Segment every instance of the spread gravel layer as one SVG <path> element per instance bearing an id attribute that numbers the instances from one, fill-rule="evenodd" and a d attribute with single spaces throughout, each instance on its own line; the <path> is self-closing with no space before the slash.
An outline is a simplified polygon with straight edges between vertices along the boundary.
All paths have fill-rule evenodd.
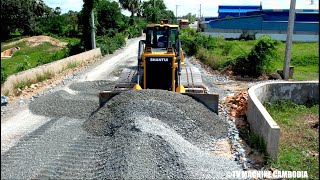
<path id="1" fill-rule="evenodd" d="M 50 94 L 43 96 L 38 97 L 35 101 L 30 102 L 29 107 L 30 111 L 35 114 L 50 117 L 67 117 L 81 119 L 87 119 L 94 111 L 98 109 L 99 105 L 98 93 L 102 90 L 111 90 L 114 86 L 116 82 L 112 82 L 103 80 L 99 80 L 97 81 L 91 81 L 79 82 L 71 84 L 68 91 L 64 90 L 59 90 Z M 67 91 L 73 92 L 71 93 Z"/>
<path id="2" fill-rule="evenodd" d="M 77 93 L 70 93 L 63 91 L 57 91 L 43 99 L 39 98 L 29 106 L 36 112 L 53 116 L 61 116 L 52 119 L 24 138 L 15 146 L 1 156 L 1 176 L 5 179 L 143 179 L 221 179 L 230 178 L 231 171 L 241 171 L 240 167 L 236 161 L 215 154 L 210 151 L 214 148 L 214 142 L 219 139 L 227 137 L 227 123 L 219 118 L 219 116 L 209 110 L 204 106 L 186 95 L 160 90 L 144 90 L 123 92 L 113 98 L 101 108 L 91 112 L 87 108 L 93 110 L 97 106 L 92 104 L 98 100 L 91 100 L 98 89 L 96 82 L 85 82 L 84 85 L 88 88 L 83 88 L 80 83 L 68 87 Z M 70 118 L 78 115 L 77 111 L 83 111 L 80 119 Z M 92 95 L 90 88 L 96 89 Z M 71 107 L 70 103 L 77 103 Z"/>

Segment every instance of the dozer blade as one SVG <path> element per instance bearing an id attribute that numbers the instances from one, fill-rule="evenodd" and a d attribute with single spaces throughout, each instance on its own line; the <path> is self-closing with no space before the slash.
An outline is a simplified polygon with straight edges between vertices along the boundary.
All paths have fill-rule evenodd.
<path id="1" fill-rule="evenodd" d="M 184 93 L 180 93 L 189 96 L 206 106 L 208 109 L 218 114 L 218 110 L 219 96 L 218 94 L 214 94 L 198 93 L 193 93 L 188 92 Z M 123 91 L 101 91 L 99 94 L 99 106 L 100 108 L 104 106 L 104 104 L 114 97 L 115 96 L 122 92 Z"/>
<path id="2" fill-rule="evenodd" d="M 104 106 L 107 102 L 115 96 L 119 94 L 120 93 L 122 92 L 120 91 L 101 91 L 99 94 L 99 106 L 100 108 Z"/>
<path id="3" fill-rule="evenodd" d="M 186 92 L 181 94 L 188 95 L 190 97 L 191 97 L 204 105 L 210 110 L 218 114 L 218 113 L 219 95 L 217 94 L 198 93 L 197 93 Z"/>

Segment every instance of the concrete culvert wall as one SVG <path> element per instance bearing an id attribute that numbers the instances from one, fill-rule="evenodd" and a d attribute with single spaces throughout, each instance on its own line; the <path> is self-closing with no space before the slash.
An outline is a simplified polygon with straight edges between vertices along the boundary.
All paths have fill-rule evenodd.
<path id="1" fill-rule="evenodd" d="M 11 58 L 13 54 L 19 50 L 20 50 L 20 47 L 15 47 L 8 49 L 2 52 L 1 53 L 1 58 Z"/>
<path id="2" fill-rule="evenodd" d="M 298 81 L 296 82 L 283 82 L 265 83 L 254 86 L 249 89 L 248 107 L 247 118 L 248 121 L 252 130 L 263 138 L 266 143 L 267 147 L 267 151 L 272 158 L 277 160 L 278 152 L 278 148 L 280 136 L 280 128 L 267 111 L 262 104 L 265 102 L 273 102 L 279 100 L 290 100 L 298 104 L 303 104 L 309 101 L 319 101 L 319 81 Z"/>

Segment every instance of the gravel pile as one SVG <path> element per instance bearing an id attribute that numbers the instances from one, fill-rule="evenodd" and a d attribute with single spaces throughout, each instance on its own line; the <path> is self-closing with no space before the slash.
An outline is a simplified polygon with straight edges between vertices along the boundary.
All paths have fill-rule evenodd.
<path id="1" fill-rule="evenodd" d="M 110 89 L 114 86 L 114 82 L 105 81 L 101 80 L 99 81 L 91 81 L 75 83 L 70 85 L 69 88 L 75 92 L 75 94 L 71 94 L 64 90 L 59 90 L 46 95 L 47 96 L 39 96 L 34 100 L 30 102 L 29 107 L 30 111 L 35 114 L 40 115 L 51 117 L 64 117 L 64 116 L 72 118 L 81 118 L 79 119 L 87 118 L 96 110 L 98 109 L 99 105 L 98 93 L 102 90 L 106 90 Z"/>
<path id="2" fill-rule="evenodd" d="M 104 172 L 109 172 L 108 177 L 113 178 L 151 178 L 171 178 L 175 179 L 180 178 L 201 178 L 210 179 L 215 178 L 219 179 L 226 178 L 231 170 L 241 170 L 235 161 L 219 156 L 214 155 L 209 152 L 213 145 L 213 142 L 221 138 L 227 138 L 227 132 L 228 124 L 220 119 L 219 116 L 209 110 L 203 105 L 197 102 L 188 96 L 161 90 L 142 90 L 140 91 L 128 91 L 120 94 L 111 99 L 108 103 L 89 118 L 83 125 L 84 129 L 91 134 L 102 137 L 112 138 L 113 146 L 120 148 L 116 154 L 123 153 L 121 156 L 117 154 L 117 166 L 110 172 L 110 168 L 105 167 Z"/>
<path id="3" fill-rule="evenodd" d="M 208 143 L 216 138 L 223 138 L 227 137 L 227 123 L 219 119 L 219 116 L 209 110 L 203 105 L 194 100 L 188 96 L 163 90 L 147 90 L 135 91 L 129 91 L 121 93 L 113 98 L 103 107 L 96 112 L 93 116 L 89 118 L 84 127 L 90 132 L 100 135 L 107 135 L 112 136 L 118 128 L 127 127 L 132 128 L 134 122 L 131 117 L 149 117 L 157 119 L 167 124 L 184 137 L 189 140 L 196 142 L 202 141 L 206 139 Z M 201 142 L 202 144 L 206 142 Z"/>

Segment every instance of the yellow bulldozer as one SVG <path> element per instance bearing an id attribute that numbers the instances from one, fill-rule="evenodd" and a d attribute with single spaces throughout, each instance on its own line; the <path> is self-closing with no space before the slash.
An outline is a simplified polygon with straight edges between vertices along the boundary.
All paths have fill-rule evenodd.
<path id="1" fill-rule="evenodd" d="M 101 107 L 114 96 L 124 91 L 130 90 L 153 89 L 159 89 L 171 91 L 184 94 L 189 96 L 204 104 L 208 108 L 218 114 L 218 102 L 219 98 L 218 94 L 209 94 L 207 87 L 204 86 L 200 71 L 195 67 L 186 67 L 184 60 L 184 53 L 181 47 L 181 42 L 179 39 L 179 25 L 170 24 L 166 21 L 161 21 L 161 24 L 150 24 L 143 30 L 146 36 L 145 40 L 141 40 L 139 41 L 137 66 L 125 68 L 122 73 L 113 90 L 109 91 L 101 91 L 99 94 L 99 102 Z"/>

